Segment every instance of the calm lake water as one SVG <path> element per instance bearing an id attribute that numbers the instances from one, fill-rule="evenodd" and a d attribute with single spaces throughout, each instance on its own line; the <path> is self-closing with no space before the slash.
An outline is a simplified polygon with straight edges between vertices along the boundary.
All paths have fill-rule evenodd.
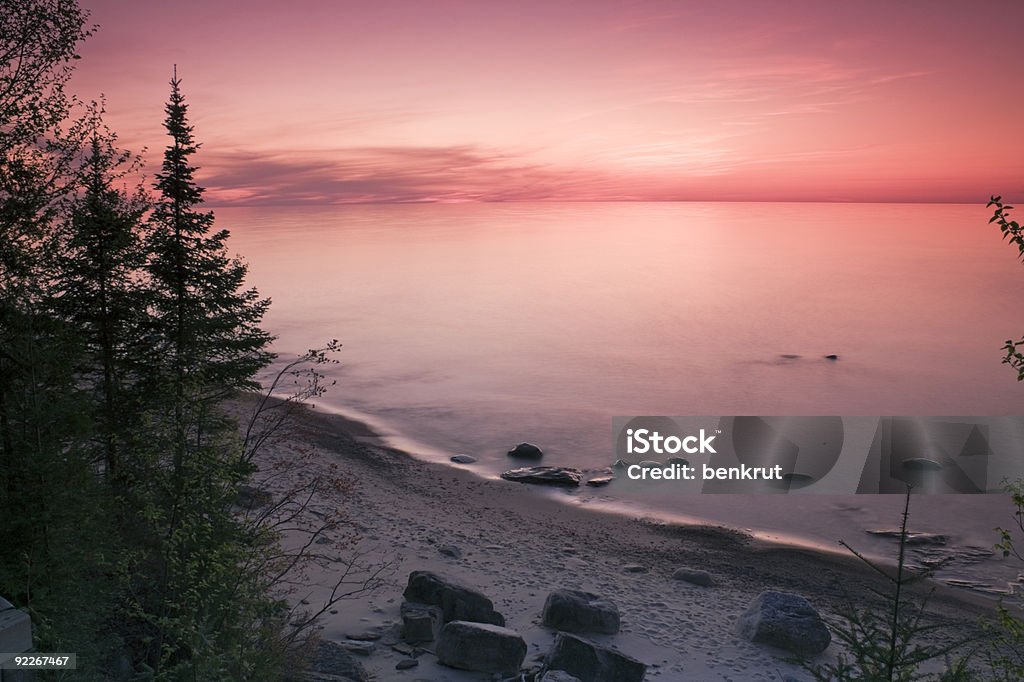
<path id="1" fill-rule="evenodd" d="M 279 336 L 276 349 L 287 356 L 337 337 L 344 345 L 336 386 L 320 404 L 366 418 L 400 445 L 430 459 L 465 452 L 480 458 L 479 470 L 493 474 L 509 466 L 505 451 L 524 439 L 544 447 L 546 464 L 604 467 L 612 460 L 612 415 L 1020 415 L 1024 388 L 1001 361 L 1001 343 L 1024 332 L 1024 269 L 990 224 L 984 205 L 614 203 L 407 205 L 221 209 L 217 224 L 233 230 L 232 247 L 250 262 L 250 281 L 274 301 L 265 325 Z M 575 502 L 712 520 L 833 546 L 838 537 L 868 545 L 863 528 L 895 525 L 900 499 L 882 498 L 679 496 L 663 486 L 617 485 L 572 494 Z M 992 546 L 994 526 L 1011 522 L 1009 506 L 998 495 L 916 500 L 916 529 L 945 531 L 961 545 Z"/>

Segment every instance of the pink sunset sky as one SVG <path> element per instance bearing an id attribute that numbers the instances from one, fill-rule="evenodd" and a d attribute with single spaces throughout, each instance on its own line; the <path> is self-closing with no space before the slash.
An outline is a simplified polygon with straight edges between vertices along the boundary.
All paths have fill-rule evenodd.
<path id="1" fill-rule="evenodd" d="M 182 0 L 174 3 L 81 0 L 99 29 L 82 47 L 72 90 L 86 100 L 106 96 L 109 123 L 128 149 L 147 147 L 148 174 L 155 172 L 165 140 L 161 126 L 172 65 L 177 64 L 202 152 L 196 158 L 211 204 L 541 200 L 702 200 L 983 201 L 992 193 L 1024 195 L 1024 147 L 1020 112 L 1024 111 L 1024 2 L 941 2 L 937 0 L 830 2 L 527 0 L 386 0 L 359 2 L 320 0 Z"/>

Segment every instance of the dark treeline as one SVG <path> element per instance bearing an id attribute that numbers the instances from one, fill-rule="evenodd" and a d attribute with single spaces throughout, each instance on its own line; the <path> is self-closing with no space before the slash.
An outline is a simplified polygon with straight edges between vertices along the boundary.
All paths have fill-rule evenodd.
<path id="1" fill-rule="evenodd" d="M 281 559 L 272 525 L 238 513 L 238 488 L 253 472 L 250 450 L 219 406 L 236 390 L 254 388 L 254 375 L 273 359 L 260 323 L 269 302 L 245 285 L 246 266 L 226 252 L 227 231 L 215 229 L 212 213 L 202 210 L 203 194 L 194 177 L 193 155 L 197 150 L 179 80 L 173 76 L 164 121 L 169 140 L 153 188 L 127 188 L 139 160 L 118 149 L 116 136 L 104 126 L 102 106 L 77 104 L 65 91 L 79 43 L 91 33 L 86 13 L 69 0 L 0 0 L 0 594 L 32 614 L 37 650 L 79 653 L 74 679 L 271 679 L 287 644 L 288 607 L 273 590 Z"/>

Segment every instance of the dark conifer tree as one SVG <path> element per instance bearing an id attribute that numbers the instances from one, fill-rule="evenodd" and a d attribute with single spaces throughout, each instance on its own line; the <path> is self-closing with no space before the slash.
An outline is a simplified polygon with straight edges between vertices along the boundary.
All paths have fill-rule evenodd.
<path id="1" fill-rule="evenodd" d="M 180 470 L 192 415 L 185 414 L 186 404 L 196 399 L 199 406 L 222 399 L 233 389 L 256 387 L 253 376 L 273 359 L 267 348 L 272 337 L 259 326 L 270 300 L 260 299 L 255 288 L 245 288 L 246 265 L 237 258 L 229 257 L 227 249 L 228 230 L 215 230 L 213 212 L 201 210 L 204 189 L 196 184 L 191 157 L 198 149 L 187 116 L 187 107 L 175 72 L 166 111 L 165 126 L 170 139 L 155 186 L 159 194 L 151 220 L 148 248 L 151 254 L 148 267 L 155 334 L 152 339 L 153 366 L 163 369 L 161 380 L 173 404 L 176 434 L 175 468 Z M 202 435 L 192 430 L 193 443 Z"/>
<path id="2" fill-rule="evenodd" d="M 152 474 L 147 482 L 132 489 L 133 507 L 142 510 L 139 543 L 152 543 L 138 558 L 132 610 L 138 614 L 144 658 L 151 667 L 168 675 L 196 675 L 201 679 L 234 679 L 222 666 L 239 664 L 238 656 L 225 653 L 253 640 L 254 612 L 278 608 L 264 593 L 240 590 L 250 579 L 242 577 L 242 566 L 256 550 L 251 532 L 232 511 L 238 487 L 253 471 L 243 456 L 235 425 L 223 415 L 218 405 L 236 390 L 259 387 L 254 375 L 274 358 L 267 348 L 273 338 L 259 327 L 269 302 L 245 284 L 247 265 L 227 253 L 228 230 L 215 230 L 213 213 L 202 209 L 203 189 L 197 185 L 192 157 L 198 150 L 176 73 L 166 107 L 165 127 L 170 138 L 156 182 L 157 195 L 147 230 L 147 303 L 150 330 L 145 342 L 150 442 L 140 456 Z"/>
<path id="3" fill-rule="evenodd" d="M 145 261 L 141 226 L 147 203 L 141 188 L 131 195 L 113 185 L 135 167 L 133 156 L 115 149 L 115 135 L 102 129 L 98 121 L 87 155 L 77 176 L 78 194 L 71 203 L 67 220 L 59 240 L 56 311 L 74 326 L 78 340 L 84 348 L 84 364 L 80 371 L 94 396 L 93 420 L 109 480 L 116 481 L 120 474 L 120 449 L 135 421 L 129 418 L 138 408 L 131 395 L 139 373 L 139 352 L 144 311 L 141 275 Z"/>

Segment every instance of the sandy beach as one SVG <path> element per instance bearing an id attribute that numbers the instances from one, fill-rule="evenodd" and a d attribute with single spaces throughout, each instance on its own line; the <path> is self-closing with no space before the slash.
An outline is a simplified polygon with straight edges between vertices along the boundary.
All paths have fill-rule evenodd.
<path id="1" fill-rule="evenodd" d="M 412 570 L 430 570 L 482 591 L 529 646 L 523 667 L 536 666 L 552 643 L 555 633 L 541 625 L 541 612 L 547 594 L 558 588 L 589 590 L 616 603 L 621 617 L 621 631 L 614 635 L 588 635 L 588 639 L 622 652 L 648 665 L 646 680 L 750 680 L 811 679 L 782 650 L 745 640 L 736 633 L 736 620 L 758 594 L 768 589 L 804 595 L 829 623 L 848 593 L 864 604 L 871 588 L 885 589 L 880 577 L 851 557 L 755 541 L 739 531 L 710 526 L 669 526 L 651 520 L 614 515 L 562 503 L 523 484 L 479 478 L 469 465 L 454 467 L 425 462 L 383 445 L 367 426 L 340 416 L 301 407 L 280 437 L 260 453 L 257 483 L 275 497 L 302 478 L 335 473 L 351 483 L 350 489 L 319 495 L 310 501 L 307 513 L 320 517 L 341 511 L 352 523 L 328 534 L 341 558 L 351 555 L 354 547 L 345 540 L 355 531 L 362 564 L 373 566 L 389 563 L 383 587 L 340 602 L 322 616 L 323 641 L 373 640 L 356 659 L 375 680 L 489 680 L 491 675 L 459 671 L 439 664 L 429 644 L 417 651 L 415 668 L 396 670 L 409 652 L 399 643 L 401 593 Z M 933 621 L 951 623 L 948 636 L 962 636 L 995 604 L 969 593 L 938 587 L 928 607 Z M 310 571 L 291 598 L 314 608 L 327 597 L 344 561 Z M 680 566 L 708 571 L 715 586 L 701 587 L 671 577 Z M 286 475 L 273 474 L 289 462 L 302 462 Z M 838 648 L 834 638 L 824 657 L 834 656 Z"/>

